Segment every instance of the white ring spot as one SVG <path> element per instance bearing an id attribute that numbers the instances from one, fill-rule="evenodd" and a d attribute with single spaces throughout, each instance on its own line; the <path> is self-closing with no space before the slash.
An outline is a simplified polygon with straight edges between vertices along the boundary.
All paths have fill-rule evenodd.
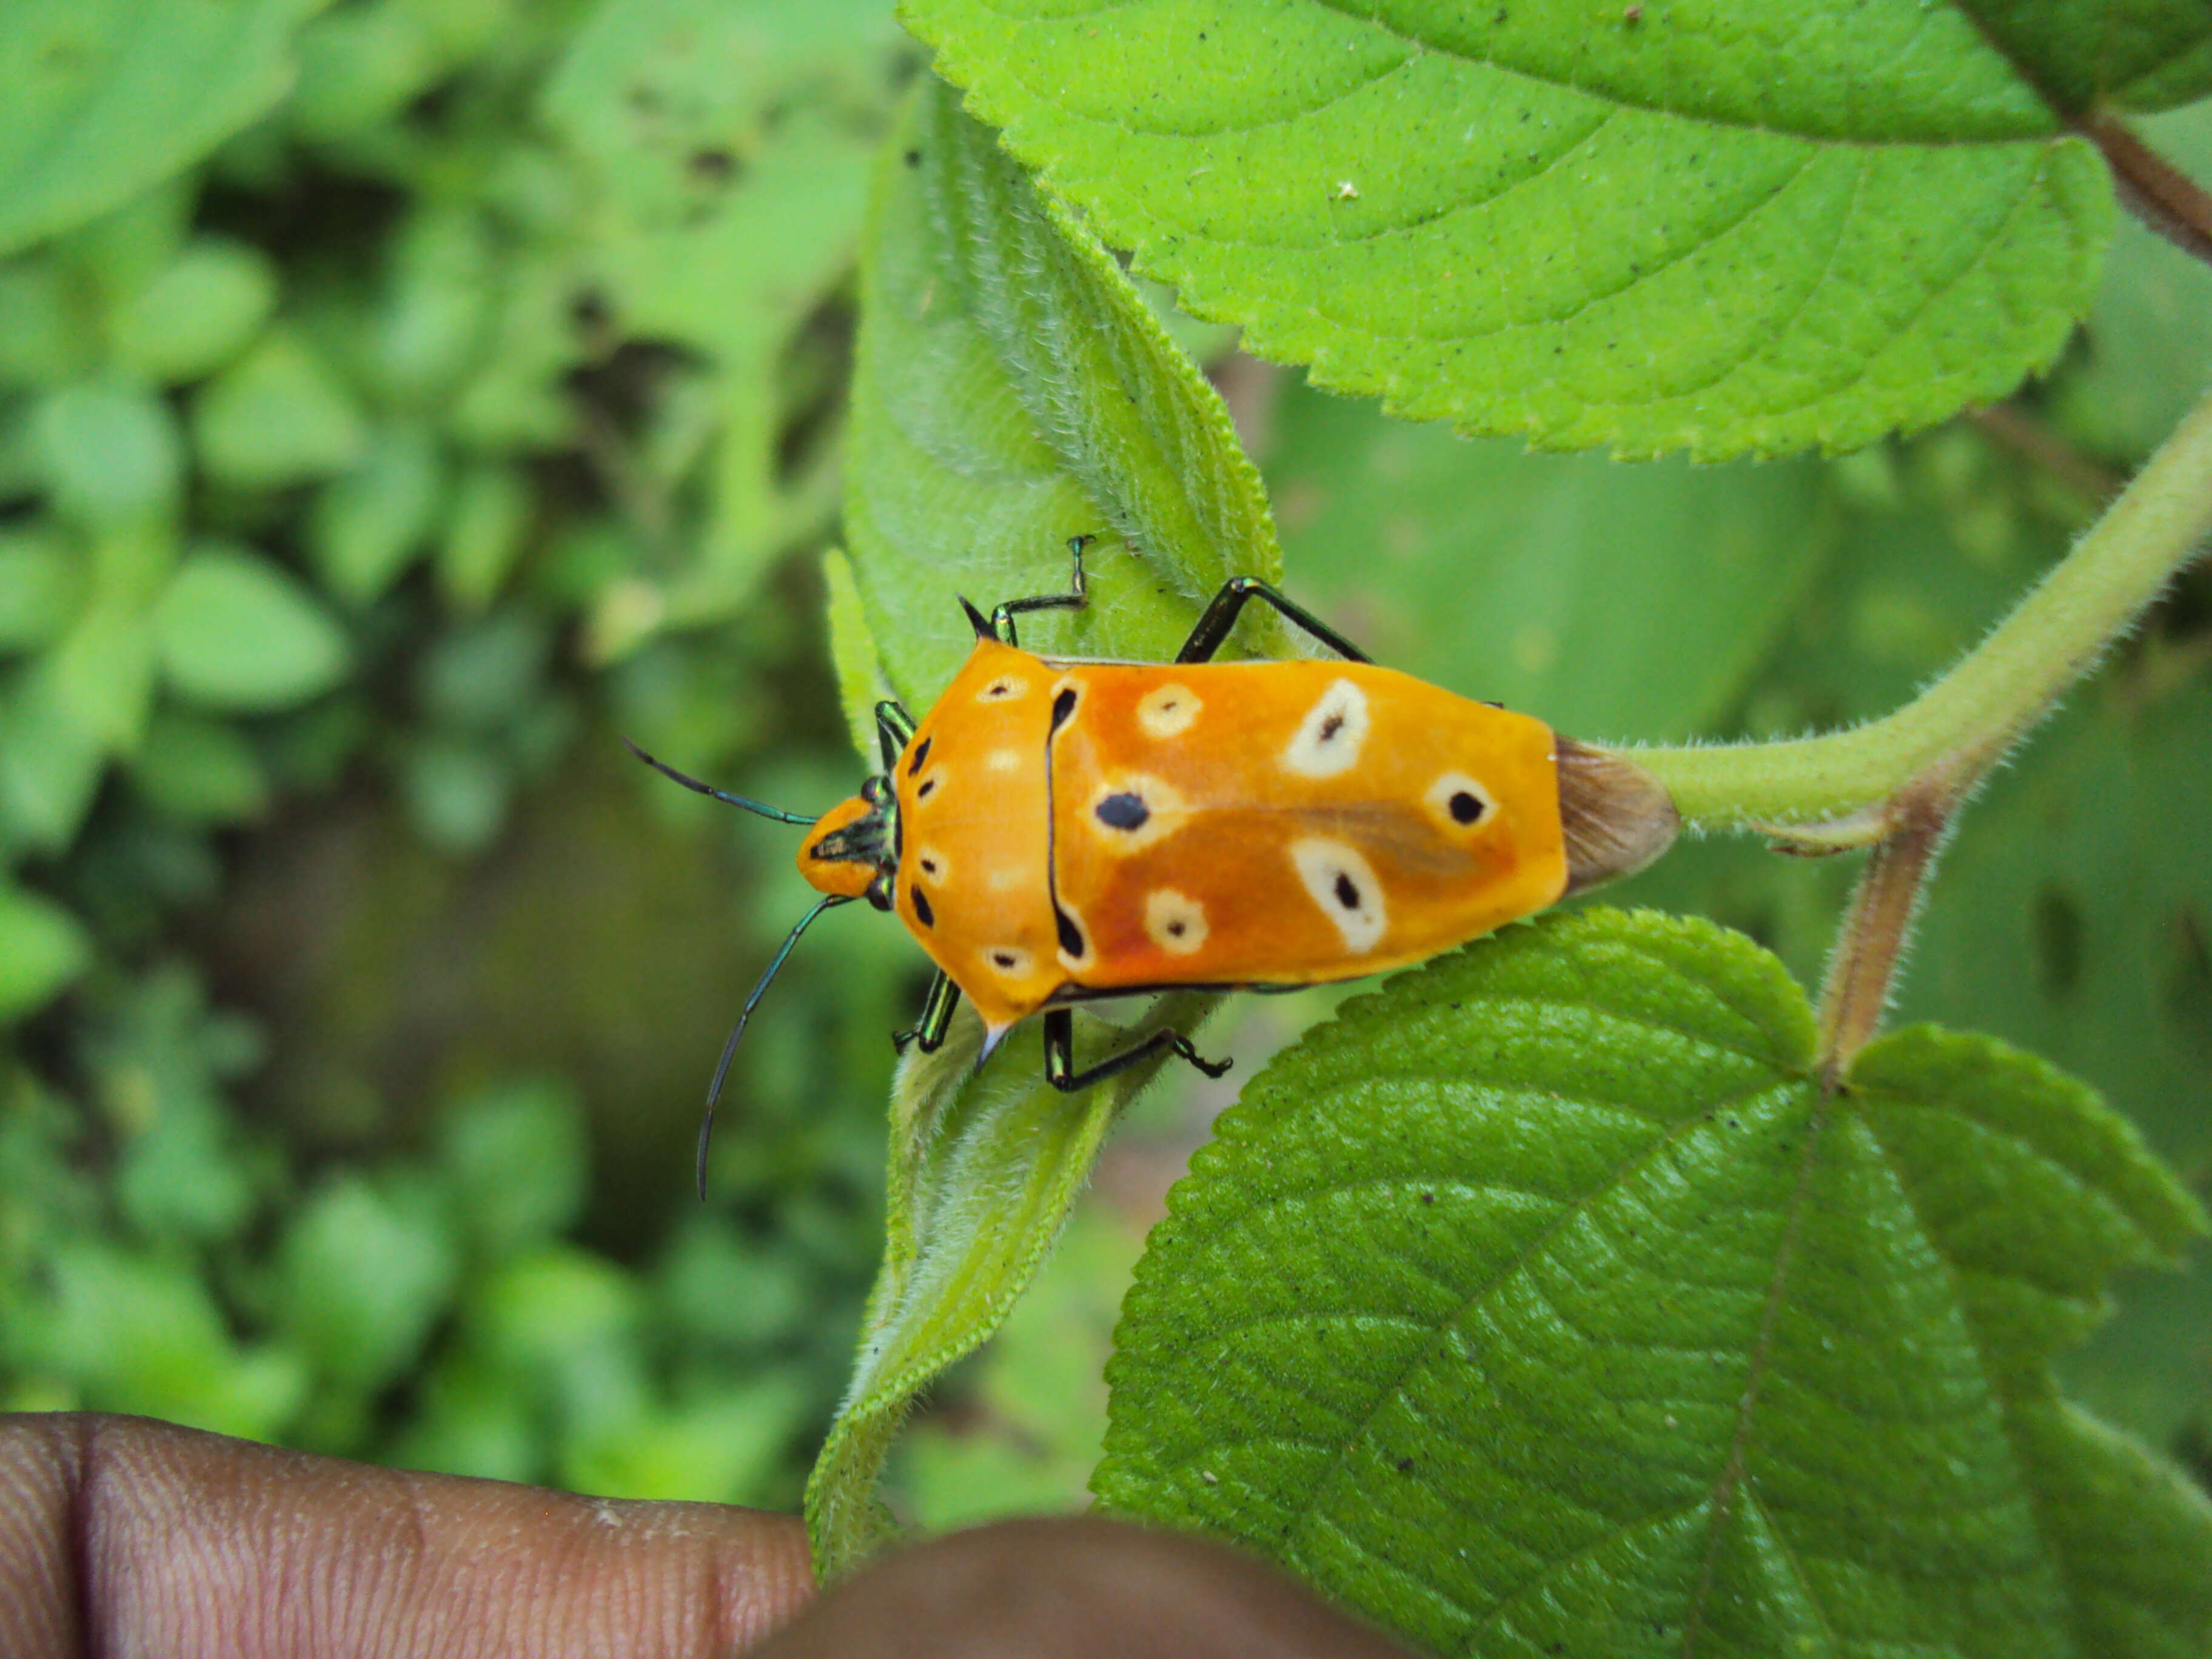
<path id="1" fill-rule="evenodd" d="M 1200 700 L 1186 685 L 1171 682 L 1154 689 L 1139 700 L 1135 710 L 1138 725 L 1145 735 L 1158 741 L 1176 738 L 1189 729 L 1203 705 Z"/>
<path id="2" fill-rule="evenodd" d="M 994 772 L 1005 773 L 1017 771 L 1023 766 L 1023 757 L 1019 751 L 1011 747 L 1003 747 L 989 751 L 986 762 L 987 769 Z"/>
<path id="3" fill-rule="evenodd" d="M 1332 683 L 1310 709 L 1280 758 L 1285 769 L 1299 776 L 1319 778 L 1340 775 L 1355 763 L 1369 730 L 1369 708 L 1364 693 L 1351 679 L 1339 679 Z"/>
<path id="4" fill-rule="evenodd" d="M 1368 862 L 1356 849 L 1341 841 L 1310 836 L 1293 842 L 1288 850 L 1309 895 L 1336 927 L 1350 951 L 1360 954 L 1372 950 L 1381 941 L 1387 927 L 1387 908 L 1382 886 Z"/>
<path id="5" fill-rule="evenodd" d="M 1161 888 L 1146 895 L 1144 921 L 1147 935 L 1156 945 L 1172 955 L 1187 956 L 1197 951 L 1206 942 L 1209 928 L 1203 907 L 1196 901 L 1175 889 Z"/>
<path id="6" fill-rule="evenodd" d="M 933 887 L 944 887 L 950 877 L 950 862 L 937 848 L 924 845 L 915 854 L 915 863 L 921 878 Z"/>
<path id="7" fill-rule="evenodd" d="M 1449 834 L 1460 835 L 1488 826 L 1496 811 L 1496 804 L 1489 791 L 1480 781 L 1463 773 L 1454 771 L 1440 775 L 1424 794 L 1424 804 Z"/>
<path id="8" fill-rule="evenodd" d="M 988 947 L 981 953 L 982 960 L 994 973 L 1007 978 L 1019 978 L 1028 973 L 1031 961 L 1030 952 L 1018 947 L 1003 945 Z"/>

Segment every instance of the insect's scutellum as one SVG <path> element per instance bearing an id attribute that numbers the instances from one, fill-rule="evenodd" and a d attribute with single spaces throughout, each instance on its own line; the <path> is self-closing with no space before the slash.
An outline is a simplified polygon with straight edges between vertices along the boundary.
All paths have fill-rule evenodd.
<path id="1" fill-rule="evenodd" d="M 1557 735 L 1540 721 L 1371 664 L 1342 636 L 1265 584 L 1242 576 L 1224 586 L 1170 665 L 1033 655 L 1014 642 L 1018 616 L 1085 606 L 1084 538 L 1074 538 L 1070 590 L 1000 604 L 991 617 L 960 600 L 977 641 L 963 668 L 918 723 L 894 702 L 876 708 L 884 769 L 829 812 L 811 820 L 701 784 L 637 750 L 641 758 L 686 787 L 779 821 L 806 824 L 798 867 L 824 897 L 792 931 L 743 1009 L 716 1070 L 700 1144 L 701 1188 L 714 1104 L 745 1024 L 798 938 L 824 909 L 860 898 L 896 915 L 939 969 L 919 1024 L 894 1041 L 935 1050 L 963 995 L 984 1019 L 986 1055 L 1023 1018 L 1042 1014 L 1046 1076 L 1060 1090 L 1078 1091 L 1144 1060 L 1175 1053 L 1213 1076 L 1224 1073 L 1171 1030 L 1080 1069 L 1073 1064 L 1072 1006 L 1086 1000 L 1169 988 L 1274 988 L 1355 978 L 1414 962 L 1651 862 L 1674 838 L 1680 822 L 1662 787 L 1624 757 Z M 1226 664 L 1210 660 L 1255 599 L 1334 651 L 1340 659 Z"/>

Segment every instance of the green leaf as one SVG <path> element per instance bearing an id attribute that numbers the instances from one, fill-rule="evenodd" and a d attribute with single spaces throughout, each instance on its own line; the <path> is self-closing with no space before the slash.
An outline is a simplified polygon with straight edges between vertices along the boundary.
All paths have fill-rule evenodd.
<path id="1" fill-rule="evenodd" d="M 817 1573 L 826 1582 L 846 1576 L 894 1537 L 895 1527 L 874 1489 L 898 1425 L 922 1389 L 994 1332 L 1042 1263 L 1094 1162 L 1108 1123 L 1158 1067 L 1140 1066 L 1078 1096 L 1063 1096 L 1043 1081 L 1033 1048 L 1016 1038 L 976 1077 L 982 1026 L 964 1002 L 945 1045 L 933 1055 L 909 1050 L 893 1087 L 891 1160 L 884 1261 L 869 1300 L 854 1376 L 808 1482 L 805 1509 Z M 1087 1063 L 1101 1030 L 1118 1048 L 1170 1023 L 1182 1028 L 1203 1003 L 1194 997 L 1164 998 L 1141 1027 L 1121 1032 L 1086 1017 L 1079 1022 L 1079 1056 Z"/>
<path id="2" fill-rule="evenodd" d="M 40 0 L 0 0 L 0 38 L 9 43 L 0 60 L 0 254 L 88 221 L 193 162 L 273 106 L 290 84 L 295 33 L 324 0 L 115 0 L 96 6 L 57 5 Z"/>
<path id="3" fill-rule="evenodd" d="M 249 353 L 199 389 L 192 406 L 193 434 L 201 465 L 215 481 L 251 490 L 282 488 L 338 473 L 358 459 L 367 447 L 368 433 L 357 399 L 301 337 L 281 326 L 270 329 Z"/>
<path id="4" fill-rule="evenodd" d="M 1773 957 L 1708 923 L 1591 910 L 1510 931 L 1395 979 L 1282 1055 L 1219 1122 L 1152 1238 L 1119 1328 L 1101 1498 L 1125 1514 L 1239 1540 L 1431 1652 L 2181 1654 L 2212 1634 L 2212 1507 L 2130 1449 L 2103 1450 L 2057 1401 L 2047 1364 L 2101 1316 L 2104 1283 L 2117 1269 L 2169 1259 L 2205 1226 L 2198 1207 L 2087 1089 L 1991 1040 L 1915 1027 L 1866 1049 L 1838 1095 L 1818 1085 L 1810 1011 Z"/>
<path id="5" fill-rule="evenodd" d="M 518 1081 L 483 1090 L 454 1106 L 441 1119 L 440 1158 L 457 1197 L 460 1225 L 482 1250 L 496 1259 L 549 1241 L 574 1224 L 589 1186 L 582 1108 L 569 1086 L 556 1082 Z"/>
<path id="6" fill-rule="evenodd" d="M 308 522 L 308 547 L 321 580 L 339 599 L 356 607 L 380 599 L 423 549 L 434 530 L 447 488 L 446 462 L 434 434 L 424 425 L 399 421 L 379 429 L 354 467 L 320 486 Z"/>
<path id="7" fill-rule="evenodd" d="M 143 743 L 131 761 L 131 776 L 147 799 L 161 810 L 191 823 L 234 823 L 257 817 L 267 808 L 270 784 L 254 746 L 234 726 L 167 708 L 153 714 Z"/>
<path id="8" fill-rule="evenodd" d="M 47 644 L 67 629 L 82 601 L 85 581 L 82 564 L 72 554 L 67 540 L 50 525 L 33 523 L 26 526 L 0 528 L 0 653 L 19 652 Z"/>
<path id="9" fill-rule="evenodd" d="M 417 1182 L 374 1186 L 357 1176 L 341 1176 L 310 1197 L 293 1217 L 276 1252 L 276 1316 L 278 1327 L 323 1379 L 342 1387 L 371 1389 L 384 1386 L 410 1365 L 448 1304 L 459 1271 L 459 1253 L 432 1189 Z"/>
<path id="10" fill-rule="evenodd" d="M 186 246 L 173 264 L 120 308 L 109 326 L 116 359 L 124 368 L 161 384 L 191 381 L 222 367 L 248 343 L 272 312 L 276 298 L 276 275 L 268 258 L 257 248 L 223 237 L 201 237 Z"/>
<path id="11" fill-rule="evenodd" d="M 1238 323 L 1256 354 L 1304 364 L 1328 388 L 1382 396 L 1391 413 L 1561 447 L 1605 446 L 1636 456 L 1686 447 L 1703 458 L 1857 446 L 1999 396 L 2053 357 L 2089 300 L 2113 211 L 2101 161 L 1961 9 L 1835 0 L 1625 7 L 1610 0 L 1473 7 L 1405 0 L 1364 10 L 1300 0 L 1262 7 L 1172 0 L 1009 14 L 988 0 L 908 0 L 902 13 L 1012 149 L 1199 315 Z M 2008 7 L 2008 46 L 2063 58 L 2081 30 Z"/>
<path id="12" fill-rule="evenodd" d="M 1812 462 L 1702 467 L 1678 460 L 1636 465 L 1600 457 L 1534 455 L 1510 441 L 1462 441 L 1442 426 L 1414 427 L 1384 418 L 1372 405 L 1286 385 L 1271 410 L 1272 442 L 1265 464 L 1299 599 L 1322 611 L 1376 659 L 1463 694 L 1536 714 L 1561 730 L 1589 738 L 1674 740 L 1710 732 L 1731 714 L 1793 615 L 1811 578 L 1839 550 L 1842 515 L 1823 468 Z"/>
<path id="13" fill-rule="evenodd" d="M 349 652 L 345 636 L 303 585 L 274 562 L 242 549 L 209 544 L 188 555 L 163 593 L 156 612 L 161 667 L 179 696 L 208 708 L 246 711 L 270 711 L 307 702 L 340 683 L 348 672 Z"/>
<path id="14" fill-rule="evenodd" d="M 1091 609 L 1051 632 L 1111 654 L 1169 656 L 1218 582 L 1239 570 L 1274 577 L 1279 564 L 1261 487 L 1218 400 L 1107 252 L 1065 210 L 1036 197 L 1022 173 L 933 81 L 917 88 L 878 169 L 862 270 L 862 315 L 847 512 L 854 592 L 841 602 L 840 682 L 889 684 L 921 710 L 957 667 L 973 640 L 955 604 L 956 581 L 982 603 L 1066 586 L 1066 538 L 1107 531 L 1124 544 L 1092 556 Z M 886 1255 L 872 1295 L 855 1376 L 808 1485 L 807 1516 L 818 1572 L 842 1577 L 890 1535 L 873 1488 L 899 1421 L 921 1389 L 994 1331 L 1050 1248 L 1113 1114 L 1157 1069 L 1145 1066 L 1073 1098 L 1042 1083 L 1031 1045 L 1018 1036 L 979 1078 L 970 1076 L 981 1027 L 965 1012 L 937 1056 L 908 1055 L 894 1091 Z M 1111 1036 L 1116 1048 L 1166 1024 L 1188 1030 L 1205 1000 L 1170 996 L 1136 1030 Z M 1105 1038 L 1087 1018 L 1079 1025 L 1083 1060 Z M 868 639 L 881 653 L 872 665 L 856 654 Z"/>
<path id="15" fill-rule="evenodd" d="M 85 970 L 91 962 L 91 945 L 83 929 L 69 912 L 43 897 L 0 883 L 0 1024 L 16 1019 L 44 1005 Z"/>
<path id="16" fill-rule="evenodd" d="M 986 130 L 960 114 L 949 92 L 933 80 L 919 88 L 882 159 L 862 270 L 862 311 L 845 512 L 855 584 L 889 683 L 920 712 L 957 668 L 973 640 L 953 599 L 961 591 L 986 609 L 1002 599 L 1066 587 L 1068 538 L 1104 532 L 1123 543 L 1091 557 L 1091 608 L 1069 623 L 1032 624 L 1039 638 L 1097 654 L 1170 659 L 1201 602 L 1234 574 L 1279 580 L 1280 560 L 1261 485 L 1216 397 L 1097 240 L 1061 207 L 1038 195 Z"/>
<path id="17" fill-rule="evenodd" d="M 497 597 L 522 553 L 537 504 L 526 477 L 517 467 L 494 460 L 474 464 L 457 480 L 443 534 L 437 547 L 434 567 L 442 595 L 452 608 L 465 614 L 481 613 Z"/>
<path id="18" fill-rule="evenodd" d="M 62 388 L 40 401 L 34 416 L 33 433 L 52 506 L 59 516 L 91 527 L 125 525 L 173 514 L 183 487 L 184 447 L 175 418 L 166 404 L 149 390 L 126 383 L 87 380 Z"/>
<path id="19" fill-rule="evenodd" d="M 2188 0 L 1958 0 L 1960 11 L 2056 109 L 2080 112 L 2098 105 L 2154 110 L 2212 93 L 2212 16 Z"/>

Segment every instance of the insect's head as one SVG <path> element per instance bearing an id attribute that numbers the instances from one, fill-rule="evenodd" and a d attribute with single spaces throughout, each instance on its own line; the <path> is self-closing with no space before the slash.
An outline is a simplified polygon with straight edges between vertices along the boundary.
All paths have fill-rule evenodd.
<path id="1" fill-rule="evenodd" d="M 846 898 L 866 898 L 877 909 L 890 911 L 897 854 L 897 805 L 889 779 L 879 775 L 867 779 L 859 793 L 832 808 L 814 823 L 803 842 L 796 863 L 801 874 L 818 891 Z"/>

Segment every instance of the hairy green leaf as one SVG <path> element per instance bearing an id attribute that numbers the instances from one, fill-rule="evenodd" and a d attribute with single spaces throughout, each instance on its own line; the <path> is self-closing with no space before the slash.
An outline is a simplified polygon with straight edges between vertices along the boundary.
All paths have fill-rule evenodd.
<path id="1" fill-rule="evenodd" d="M 862 323 L 847 517 L 852 550 L 836 583 L 840 681 L 850 690 L 886 683 L 921 711 L 973 643 L 954 599 L 963 587 L 981 604 L 1066 586 L 1066 538 L 1102 532 L 1118 538 L 1091 556 L 1093 605 L 1070 623 L 1033 627 L 1032 636 L 1120 654 L 1171 655 L 1202 597 L 1238 569 L 1274 575 L 1278 559 L 1257 475 L 1238 450 L 1224 409 L 1109 256 L 1066 211 L 1037 196 L 986 131 L 959 114 L 946 90 L 933 82 L 918 89 L 879 170 L 862 276 Z M 1055 1238 L 1113 1115 L 1153 1073 L 1145 1066 L 1073 1098 L 1044 1085 L 1029 1033 L 1018 1034 L 979 1079 L 972 1073 L 981 1027 L 965 1012 L 937 1057 L 909 1056 L 894 1091 L 886 1256 L 872 1294 L 855 1376 L 808 1486 L 807 1516 L 819 1572 L 845 1574 L 890 1534 L 873 1488 L 899 1420 L 921 1389 L 994 1331 Z M 1167 998 L 1133 1031 L 1079 1023 L 1079 1065 L 1170 1024 L 1186 1030 L 1204 1010 L 1203 999 Z"/>
<path id="2" fill-rule="evenodd" d="M 1959 7 L 1805 0 L 1784 3 L 1462 5 L 1409 0 L 1353 9 L 1305 0 L 1251 7 L 1188 0 L 1009 9 L 992 0 L 908 0 L 904 15 L 1011 148 L 1199 314 L 1237 322 L 1259 355 L 1308 364 L 1323 386 L 1383 397 L 1391 412 L 1559 447 L 1606 446 L 1631 455 L 1686 447 L 1704 457 L 1856 447 L 1893 428 L 1922 426 L 2003 392 L 2052 357 L 2088 301 L 2112 211 L 2103 166 L 2007 52 L 2068 58 L 2081 28 L 2008 6 L 2003 49 Z M 2151 39 L 2148 56 L 2179 50 L 2186 27 Z"/>
<path id="3" fill-rule="evenodd" d="M 325 0 L 103 0 L 93 4 L 56 3 L 54 0 L 0 0 L 0 255 L 84 222 L 191 164 L 274 105 L 292 82 L 294 39 L 300 27 Z"/>
<path id="4" fill-rule="evenodd" d="M 1097 240 L 1059 205 L 1038 194 L 986 130 L 961 114 L 949 92 L 933 80 L 921 88 L 883 160 L 862 274 L 862 312 L 846 508 L 854 580 L 890 684 L 920 711 L 957 668 L 972 640 L 953 597 L 962 592 L 986 611 L 1002 599 L 1066 587 L 1068 538 L 1087 533 L 1120 539 L 1091 558 L 1094 605 L 1070 621 L 1034 620 L 1032 634 L 1057 647 L 1127 657 L 1171 658 L 1199 605 L 1233 574 L 1280 577 L 1279 556 L 1258 474 L 1243 456 L 1223 406 Z"/>
<path id="5" fill-rule="evenodd" d="M 1094 1489 L 1126 1514 L 1215 1532 L 1262 1552 L 1431 1652 L 2183 1654 L 2212 1635 L 2212 1507 L 2060 1406 L 2046 1364 L 2100 1317 L 2103 1283 L 2118 1268 L 2168 1258 L 2205 1224 L 2195 1204 L 2085 1088 L 1991 1040 L 1915 1027 L 1867 1049 L 1838 1095 L 1818 1085 L 1810 1012 L 1775 959 L 1708 923 L 1591 910 L 1513 930 L 1398 978 L 1278 1060 L 1219 1123 L 1152 1239 L 1118 1333 L 1108 1453 Z"/>
<path id="6" fill-rule="evenodd" d="M 975 1072 L 983 1028 L 964 1003 L 946 1043 L 933 1056 L 910 1052 L 895 1081 L 885 1257 L 866 1310 L 854 1376 L 807 1486 L 806 1512 L 817 1573 L 826 1581 L 847 1575 L 895 1536 L 896 1525 L 874 1488 L 900 1422 L 924 1388 L 996 1330 L 1051 1249 L 1118 1109 L 1151 1079 L 1154 1067 L 1138 1067 L 1076 1097 L 1064 1096 L 1044 1083 L 1035 1048 L 1018 1036 L 979 1076 Z M 1204 1007 L 1203 999 L 1170 996 L 1138 1028 L 1123 1031 L 1086 1016 L 1079 1021 L 1079 1064 L 1170 1024 L 1183 1029 Z"/>

